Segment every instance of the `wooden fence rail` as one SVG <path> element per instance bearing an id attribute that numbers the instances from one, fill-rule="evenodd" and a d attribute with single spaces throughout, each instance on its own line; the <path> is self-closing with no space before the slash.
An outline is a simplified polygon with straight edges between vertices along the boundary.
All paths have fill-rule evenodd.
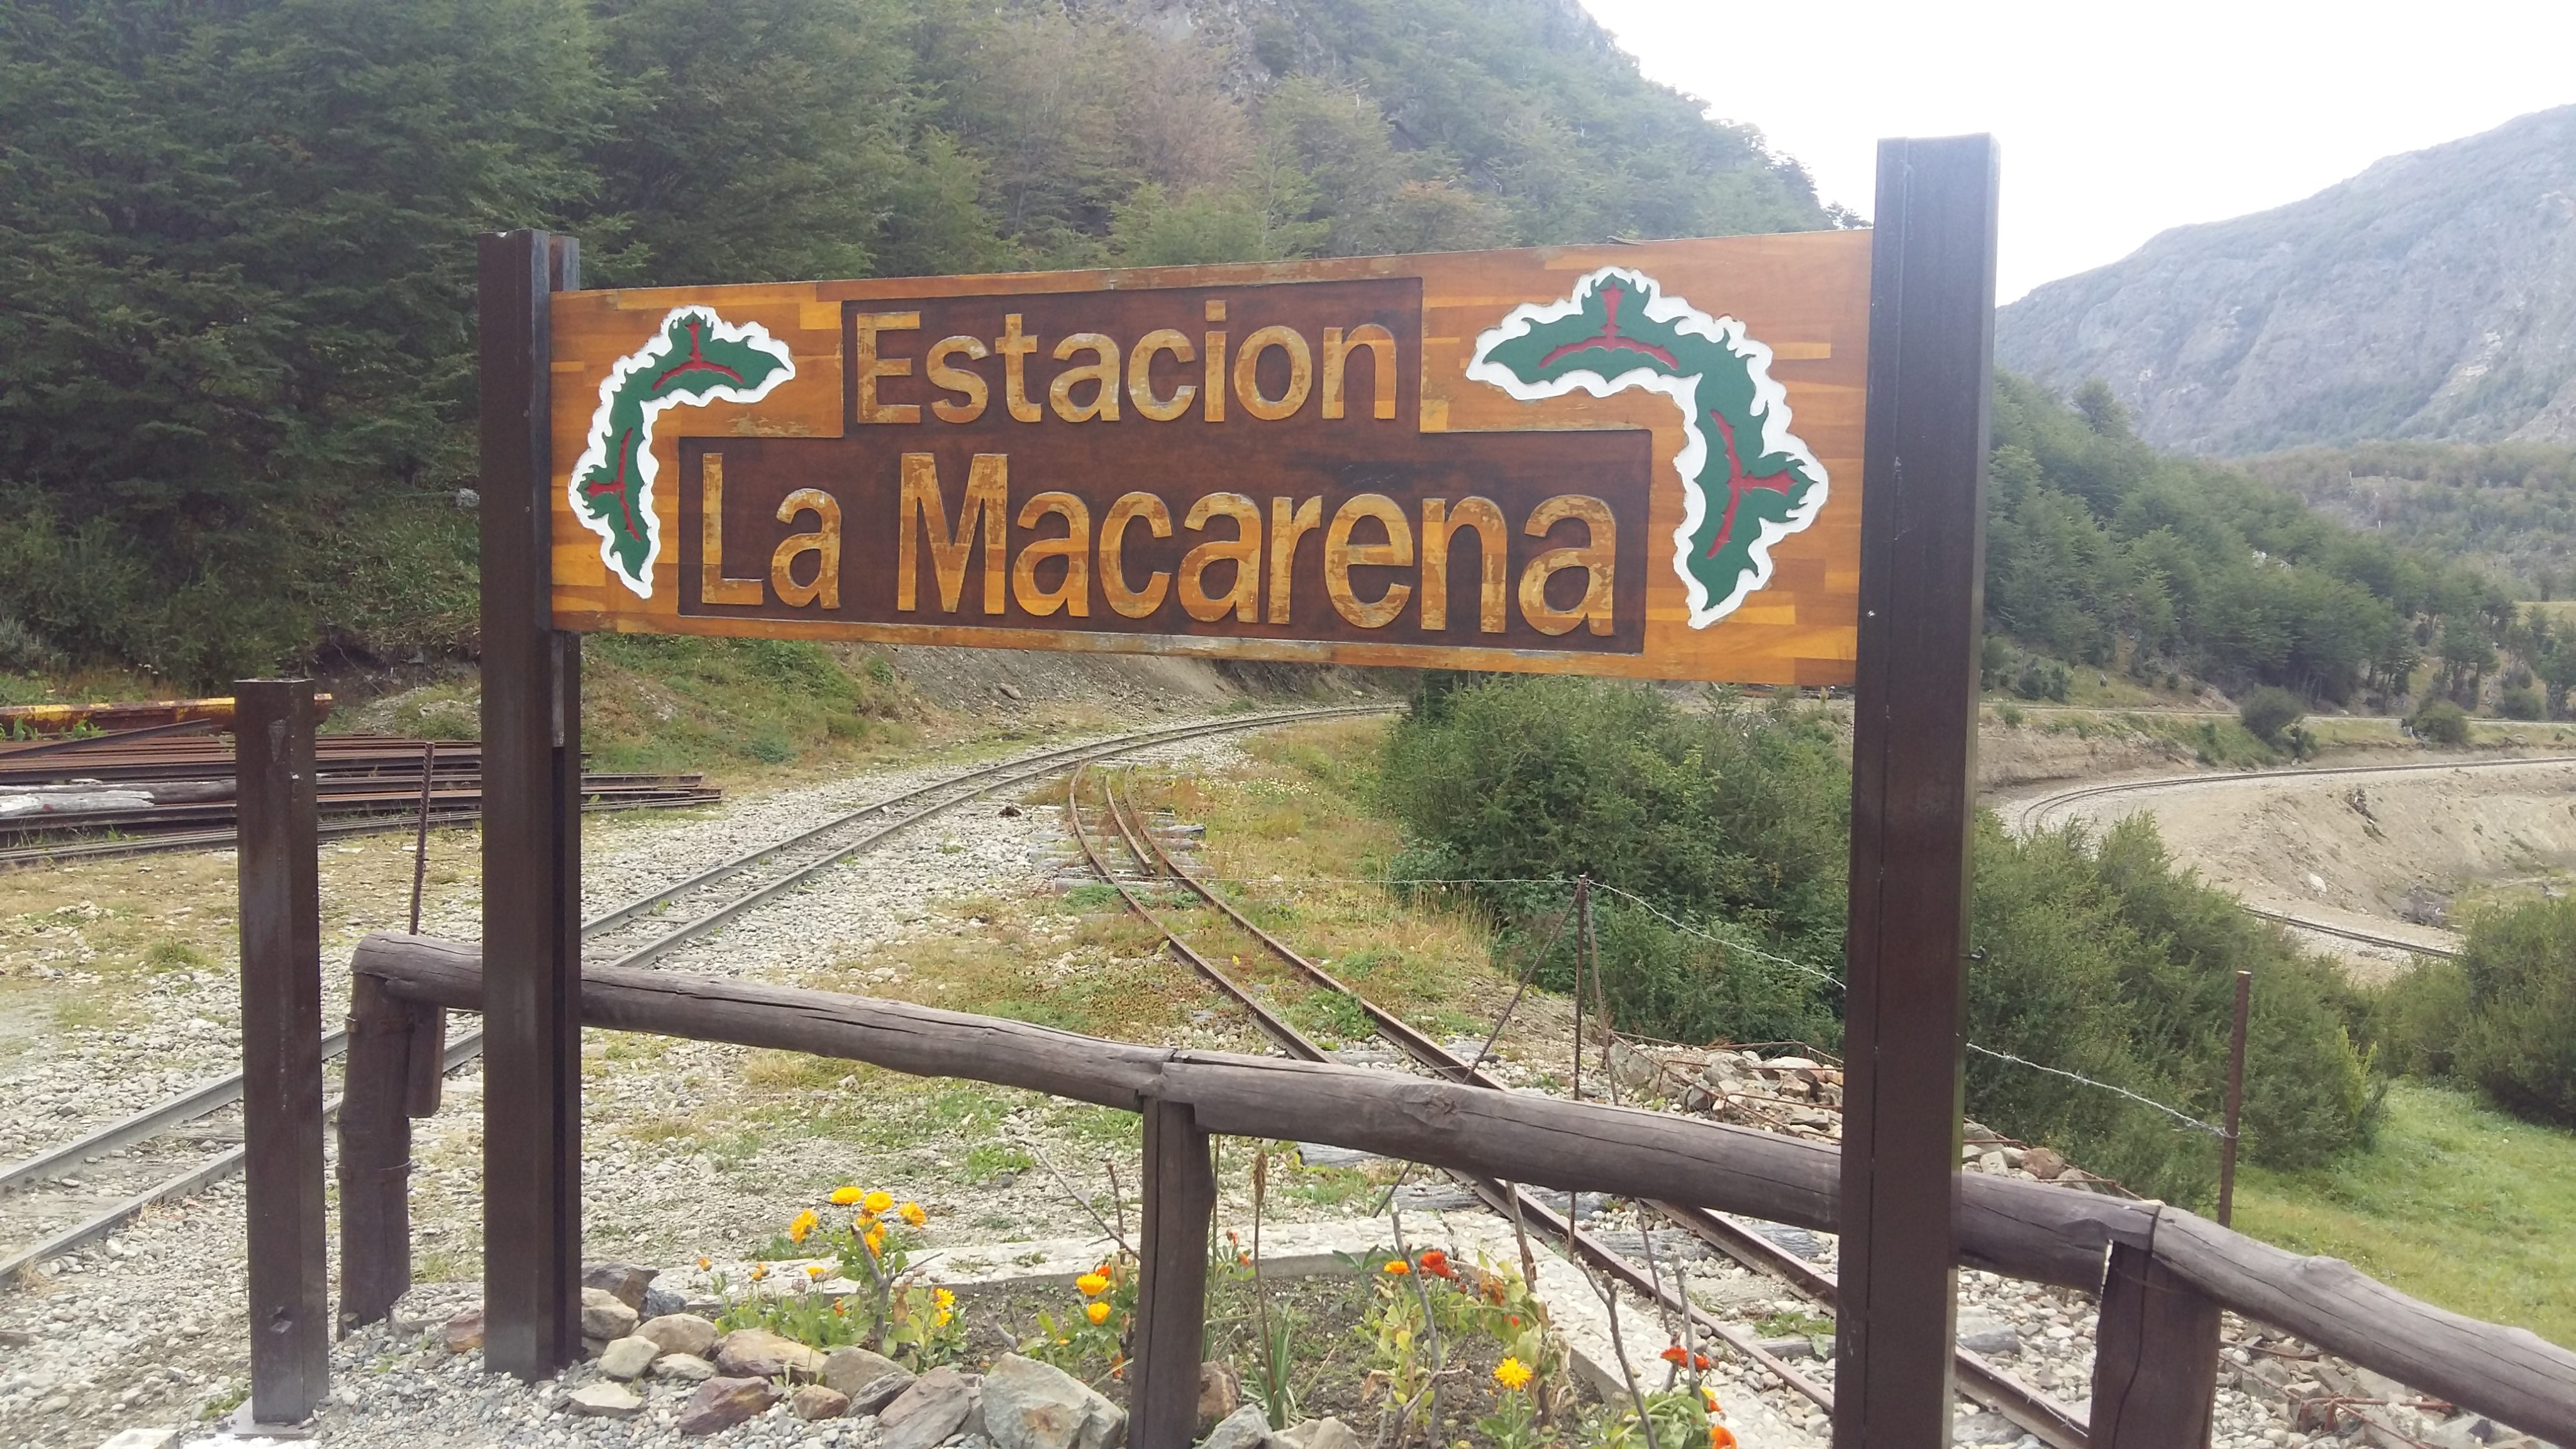
<path id="1" fill-rule="evenodd" d="M 1148 1168 L 1145 1310 L 1153 1344 L 1197 1345 L 1200 1319 L 1187 1265 L 1205 1265 L 1207 1213 L 1161 1196 L 1199 1197 L 1208 1135 L 1313 1141 L 1525 1184 L 1690 1204 L 1830 1233 L 1836 1229 L 1837 1155 L 1832 1146 L 1668 1114 L 1491 1090 L 1352 1067 L 1109 1042 L 1040 1026 L 861 997 L 662 972 L 602 970 L 584 974 L 579 1001 L 583 1025 L 851 1059 L 911 1074 L 977 1080 L 1147 1114 L 1162 1153 Z M 2332 1259 L 2293 1256 L 2178 1209 L 2012 1179 L 1967 1175 L 1960 1178 L 1958 1261 L 2007 1276 L 2102 1293 L 2092 1444 L 2114 1449 L 2170 1448 L 2214 1392 L 2215 1312 L 2232 1308 L 2401 1382 L 2556 1442 L 2576 1443 L 2576 1355 L 2526 1331 L 2468 1319 L 2410 1298 Z M 408 1120 L 435 1108 L 416 1071 L 439 1050 L 434 1011 L 477 1009 L 484 998 L 479 948 L 432 938 L 381 934 L 358 945 L 347 1095 L 342 1110 L 343 1323 L 379 1318 L 408 1285 L 407 1219 L 399 1164 L 408 1153 Z M 1189 1393 L 1139 1395 L 1135 1442 L 1150 1449 L 1189 1442 L 1195 1367 Z M 1141 1385 L 1159 1381 L 1140 1352 Z"/>

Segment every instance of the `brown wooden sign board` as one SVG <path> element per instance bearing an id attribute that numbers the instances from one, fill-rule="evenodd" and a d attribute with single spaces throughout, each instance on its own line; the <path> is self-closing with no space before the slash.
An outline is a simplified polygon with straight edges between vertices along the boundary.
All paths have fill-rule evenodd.
<path id="1" fill-rule="evenodd" d="M 1849 683 L 1855 666 L 1870 254 L 1868 233 L 1808 234 L 1255 265 L 554 294 L 551 304 L 552 610 L 557 628 L 857 640 L 1818 685 Z"/>

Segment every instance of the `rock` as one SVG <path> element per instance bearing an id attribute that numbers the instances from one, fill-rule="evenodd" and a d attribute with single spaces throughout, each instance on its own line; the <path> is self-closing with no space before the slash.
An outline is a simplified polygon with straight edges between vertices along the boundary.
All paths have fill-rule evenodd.
<path id="1" fill-rule="evenodd" d="M 1259 1404 L 1246 1404 L 1220 1422 L 1202 1443 L 1201 1449 L 1260 1449 L 1271 1433 L 1265 1412 Z"/>
<path id="2" fill-rule="evenodd" d="M 851 1395 L 853 1415 L 876 1414 L 909 1389 L 915 1381 L 915 1377 L 907 1371 L 900 1369 L 865 1383 Z"/>
<path id="3" fill-rule="evenodd" d="M 705 1358 L 711 1356 L 721 1331 L 708 1319 L 689 1313 L 673 1313 L 648 1319 L 635 1330 L 636 1334 L 655 1343 L 663 1353 L 684 1354 Z"/>
<path id="4" fill-rule="evenodd" d="M 813 1421 L 842 1417 L 852 1405 L 849 1396 L 819 1384 L 808 1384 L 797 1389 L 790 1399 L 789 1411 L 798 1420 Z"/>
<path id="5" fill-rule="evenodd" d="M 643 1317 L 645 1299 L 652 1280 L 660 1270 L 619 1263 L 594 1264 L 586 1269 L 582 1281 L 583 1286 L 609 1292 Z"/>
<path id="6" fill-rule="evenodd" d="M 820 1352 L 777 1334 L 758 1329 L 741 1329 L 724 1335 L 717 1345 L 713 1362 L 727 1375 L 768 1379 L 787 1376 L 794 1380 L 812 1382 L 820 1376 L 825 1360 Z"/>
<path id="7" fill-rule="evenodd" d="M 638 1335 L 616 1339 L 606 1345 L 597 1361 L 601 1371 L 611 1379 L 632 1380 L 642 1375 L 664 1351 L 655 1340 Z"/>
<path id="8" fill-rule="evenodd" d="M 688 1300 L 681 1294 L 668 1289 L 648 1288 L 643 1296 L 639 1311 L 647 1320 L 657 1317 L 684 1313 L 688 1311 Z"/>
<path id="9" fill-rule="evenodd" d="M 1206 1362 L 1201 1365 L 1199 1380 L 1198 1423 L 1204 1429 L 1223 1420 L 1235 1412 L 1241 1401 L 1239 1383 L 1236 1375 L 1228 1365 L 1220 1362 Z"/>
<path id="10" fill-rule="evenodd" d="M 1950 1443 L 1960 1446 L 1985 1445 L 2008 1446 L 2017 1444 L 2025 1434 L 2021 1428 L 1993 1411 L 1980 1410 L 1956 1416 Z"/>
<path id="11" fill-rule="evenodd" d="M 450 1354 L 462 1354 L 478 1350 L 483 1346 L 485 1321 L 484 1310 L 476 1308 L 461 1311 L 450 1317 L 441 1328 L 441 1343 Z"/>
<path id="12" fill-rule="evenodd" d="M 681 1382 L 703 1382 L 715 1376 L 717 1371 L 714 1365 L 703 1357 L 684 1353 L 668 1353 L 652 1362 L 650 1371 L 653 1377 Z"/>
<path id="13" fill-rule="evenodd" d="M 1621 1087 L 1633 1093 L 1645 1092 L 1656 1088 L 1661 1080 L 1661 1068 L 1654 1058 L 1614 1040 L 1609 1053 L 1612 1074 Z"/>
<path id="14" fill-rule="evenodd" d="M 710 1435 L 763 1413 L 776 1398 L 776 1392 L 766 1379 L 746 1377 L 717 1377 L 703 1382 L 685 1405 L 674 1427 L 681 1435 Z"/>
<path id="15" fill-rule="evenodd" d="M 627 1418 L 638 1414 L 643 1406 L 643 1399 L 630 1389 L 618 1384 L 601 1383 L 584 1386 L 570 1391 L 561 1403 L 561 1411 L 578 1416 L 613 1418 Z"/>
<path id="16" fill-rule="evenodd" d="M 984 1426 L 996 1449 L 1115 1449 L 1124 1442 L 1127 1414 L 1076 1379 L 1051 1366 L 1008 1353 L 997 1360 L 983 1378 L 980 1408 Z"/>
<path id="17" fill-rule="evenodd" d="M 880 1435 L 877 1449 L 932 1449 L 958 1430 L 973 1406 L 974 1392 L 964 1376 L 952 1367 L 944 1366 L 922 1376 L 879 1413 Z"/>
<path id="18" fill-rule="evenodd" d="M 585 1337 L 607 1341 L 625 1337 L 634 1333 L 641 1320 L 638 1312 L 608 1290 L 586 1287 L 582 1290 L 581 1331 Z"/>
<path id="19" fill-rule="evenodd" d="M 1284 1431 L 1271 1435 L 1265 1443 L 1265 1449 L 1352 1449 L 1364 1449 L 1363 1442 L 1356 1433 L 1336 1417 L 1328 1416 L 1321 1419 L 1304 1421 Z"/>
<path id="20" fill-rule="evenodd" d="M 2033 1147 L 2025 1150 L 2020 1167 L 2039 1180 L 2053 1180 L 2063 1173 L 2067 1165 L 2062 1155 L 2047 1147 Z"/>
<path id="21" fill-rule="evenodd" d="M 103 1442 L 98 1449 L 172 1449 L 180 1437 L 181 1430 L 174 1427 L 137 1427 L 122 1430 Z"/>
<path id="22" fill-rule="evenodd" d="M 1956 1321 L 1955 1340 L 1958 1347 L 1983 1355 L 2005 1355 L 2018 1353 L 2021 1347 L 2020 1334 L 2007 1323 L 1990 1315 L 1977 1313 L 1961 1313 Z"/>
<path id="23" fill-rule="evenodd" d="M 821 1384 L 856 1399 L 861 1391 L 887 1376 L 900 1375 L 903 1387 L 909 1387 L 914 1376 L 893 1360 L 862 1347 L 846 1346 L 831 1350 L 825 1357 L 819 1377 Z"/>
<path id="24" fill-rule="evenodd" d="M 712 1319 L 720 1316 L 726 1311 L 727 1303 L 722 1297 L 708 1293 L 685 1295 L 681 1311 Z"/>

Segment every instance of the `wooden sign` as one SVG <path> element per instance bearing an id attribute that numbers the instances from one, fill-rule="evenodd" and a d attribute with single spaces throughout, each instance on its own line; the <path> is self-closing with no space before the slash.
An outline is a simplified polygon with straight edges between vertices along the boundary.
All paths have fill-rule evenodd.
<path id="1" fill-rule="evenodd" d="M 1124 652 L 1818 685 L 1850 682 L 1855 656 L 1870 237 L 1816 232 L 1605 247 L 1185 268 L 557 294 L 550 301 L 553 453 L 552 600 L 556 627 Z"/>

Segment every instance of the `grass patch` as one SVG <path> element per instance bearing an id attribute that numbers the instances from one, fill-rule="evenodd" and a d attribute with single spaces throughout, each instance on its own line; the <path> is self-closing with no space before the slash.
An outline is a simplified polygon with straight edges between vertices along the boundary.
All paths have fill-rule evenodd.
<path id="1" fill-rule="evenodd" d="M 586 645 L 584 735 L 591 769 L 610 772 L 747 771 L 762 767 L 862 758 L 910 745 L 917 737 L 910 704 L 880 655 L 806 641 L 601 634 Z"/>
<path id="2" fill-rule="evenodd" d="M 2565 1290 L 2576 1278 L 2576 1133 L 2521 1121 L 2485 1105 L 2470 1091 L 2408 1082 L 2391 1087 L 2376 1151 L 2349 1155 L 2328 1167 L 2291 1174 L 2248 1166 L 2238 1180 L 2236 1227 L 2292 1251 L 2341 1257 L 2372 1276 L 2455 1312 L 2523 1327 L 2561 1345 L 2576 1344 L 2576 1301 Z"/>

